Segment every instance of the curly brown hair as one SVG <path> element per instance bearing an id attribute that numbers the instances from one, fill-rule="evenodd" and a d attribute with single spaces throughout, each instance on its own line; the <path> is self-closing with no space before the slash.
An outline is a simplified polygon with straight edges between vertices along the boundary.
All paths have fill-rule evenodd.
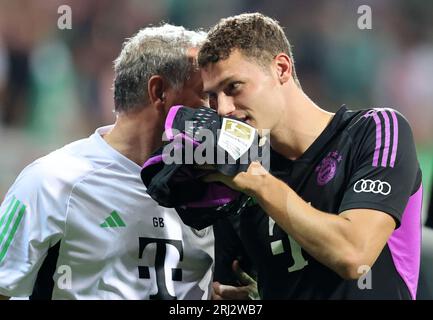
<path id="1" fill-rule="evenodd" d="M 204 67 L 211 63 L 217 63 L 218 61 L 227 59 L 234 49 L 238 49 L 245 56 L 253 59 L 263 67 L 267 67 L 278 53 L 284 53 L 288 55 L 292 63 L 292 76 L 298 86 L 300 86 L 296 73 L 291 46 L 281 27 L 277 21 L 260 13 L 245 13 L 239 15 L 221 19 L 209 32 L 206 40 L 199 51 L 198 60 L 200 67 Z"/>

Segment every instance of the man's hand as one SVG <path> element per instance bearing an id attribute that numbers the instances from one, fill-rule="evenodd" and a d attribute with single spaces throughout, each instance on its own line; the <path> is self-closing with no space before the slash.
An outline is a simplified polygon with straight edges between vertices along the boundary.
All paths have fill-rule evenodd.
<path id="1" fill-rule="evenodd" d="M 240 285 L 240 287 L 221 284 L 218 282 L 214 282 L 213 285 L 212 300 L 256 300 L 260 299 L 259 296 L 256 281 L 240 268 L 239 261 L 235 260 L 232 265 L 233 270 L 238 278 Z"/>
<path id="2" fill-rule="evenodd" d="M 250 196 L 255 196 L 255 191 L 259 186 L 263 186 L 264 177 L 269 174 L 263 166 L 258 162 L 252 162 L 249 166 L 247 172 L 241 172 L 234 176 L 227 176 L 220 173 L 212 173 L 204 177 L 202 181 L 209 182 L 219 182 L 223 183 L 233 189 L 244 193 Z"/>

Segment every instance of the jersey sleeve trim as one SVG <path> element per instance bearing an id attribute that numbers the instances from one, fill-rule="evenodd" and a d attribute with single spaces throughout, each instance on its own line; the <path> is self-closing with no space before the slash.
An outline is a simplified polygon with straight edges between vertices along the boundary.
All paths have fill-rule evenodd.
<path id="1" fill-rule="evenodd" d="M 389 206 L 385 205 L 382 203 L 363 201 L 361 202 L 353 202 L 345 203 L 339 210 L 338 214 L 340 214 L 345 211 L 353 209 L 370 209 L 379 211 L 383 212 L 392 216 L 396 222 L 396 230 L 400 225 L 401 221 L 401 216 L 398 211 L 398 210 Z"/>

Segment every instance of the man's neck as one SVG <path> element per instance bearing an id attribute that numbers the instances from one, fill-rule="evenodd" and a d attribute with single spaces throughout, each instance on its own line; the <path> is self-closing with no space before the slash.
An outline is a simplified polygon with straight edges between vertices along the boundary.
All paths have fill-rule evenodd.
<path id="1" fill-rule="evenodd" d="M 103 136 L 104 140 L 112 147 L 120 153 L 132 161 L 141 166 L 150 156 L 153 151 L 161 145 L 162 131 L 163 131 L 159 119 L 155 119 L 155 114 L 149 114 L 146 109 L 125 114 L 119 114 L 112 130 Z"/>
<path id="2" fill-rule="evenodd" d="M 335 115 L 324 110 L 319 107 L 300 90 L 296 97 L 291 97 L 292 106 L 288 107 L 288 111 L 286 115 L 271 132 L 271 144 L 273 149 L 285 157 L 292 160 L 299 159 L 325 129 Z"/>

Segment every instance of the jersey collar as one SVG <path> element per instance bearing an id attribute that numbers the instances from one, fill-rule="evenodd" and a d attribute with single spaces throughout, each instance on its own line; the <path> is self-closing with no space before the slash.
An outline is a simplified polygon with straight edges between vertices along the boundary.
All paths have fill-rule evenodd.
<path id="1" fill-rule="evenodd" d="M 321 150 L 327 146 L 330 141 L 334 138 L 337 133 L 344 129 L 345 125 L 343 125 L 345 121 L 345 115 L 347 111 L 347 107 L 343 104 L 331 120 L 330 122 L 324 130 L 299 159 L 295 161 L 304 161 L 309 162 L 317 157 L 317 154 L 321 152 Z"/>
<path id="2" fill-rule="evenodd" d="M 272 150 L 272 161 L 276 161 L 277 163 L 284 162 L 296 163 L 305 162 L 310 162 L 314 160 L 324 147 L 325 148 L 335 135 L 339 132 L 345 128 L 344 122 L 348 119 L 348 123 L 351 120 L 344 116 L 348 110 L 346 106 L 342 105 L 331 120 L 324 130 L 318 137 L 302 155 L 298 159 L 294 160 L 290 160 L 285 158 L 279 154 Z"/>
<path id="3" fill-rule="evenodd" d="M 115 125 L 108 125 L 110 126 L 99 127 L 91 137 L 105 153 L 118 163 L 123 166 L 134 174 L 135 174 L 139 177 L 140 176 L 141 168 L 140 166 L 128 158 L 123 155 L 112 147 L 104 140 L 102 136 L 110 131 Z"/>

